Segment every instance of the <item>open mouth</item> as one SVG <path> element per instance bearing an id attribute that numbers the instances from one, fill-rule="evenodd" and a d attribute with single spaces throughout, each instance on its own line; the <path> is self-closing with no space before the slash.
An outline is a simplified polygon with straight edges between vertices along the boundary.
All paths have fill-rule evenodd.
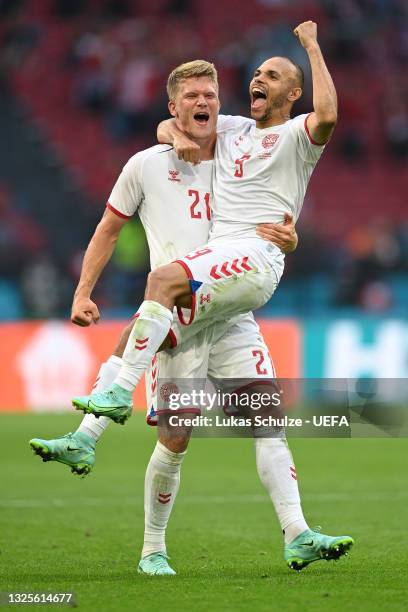
<path id="1" fill-rule="evenodd" d="M 194 113 L 194 117 L 195 121 L 201 125 L 205 125 L 208 123 L 209 119 L 209 113 L 205 112 L 199 112 L 195 114 Z"/>
<path id="2" fill-rule="evenodd" d="M 262 106 L 267 97 L 265 91 L 259 87 L 257 86 L 256 86 L 252 88 L 251 92 L 252 104 L 252 108 L 258 108 Z"/>

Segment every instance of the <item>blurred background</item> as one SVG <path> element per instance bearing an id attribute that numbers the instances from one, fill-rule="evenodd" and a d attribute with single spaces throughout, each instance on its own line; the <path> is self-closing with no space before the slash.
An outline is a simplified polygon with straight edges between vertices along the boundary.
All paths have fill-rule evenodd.
<path id="1" fill-rule="evenodd" d="M 66 322 L 84 251 L 123 163 L 137 151 L 155 144 L 155 125 L 167 115 L 166 80 L 169 71 L 183 61 L 198 58 L 214 61 L 219 71 L 222 111 L 227 114 L 248 114 L 247 86 L 254 67 L 269 55 L 289 55 L 309 73 L 307 58 L 291 31 L 299 23 L 310 18 L 318 22 L 319 40 L 339 93 L 340 117 L 336 133 L 312 180 L 298 228 L 299 249 L 287 258 L 286 273 L 275 296 L 259 315 L 280 376 L 408 376 L 408 209 L 408 5 L 406 0 L 255 0 L 246 4 L 233 0 L 0 0 L 0 325 L 3 378 L 11 392 L 2 396 L 3 408 L 44 407 L 44 388 L 53 385 L 49 408 L 56 407 L 88 387 L 99 361 L 110 353 L 123 320 L 133 313 L 142 296 L 149 263 L 144 234 L 137 218 L 125 225 L 112 261 L 94 293 L 104 319 L 114 321 L 97 330 L 78 330 Z M 310 86 L 295 113 L 311 110 Z"/>

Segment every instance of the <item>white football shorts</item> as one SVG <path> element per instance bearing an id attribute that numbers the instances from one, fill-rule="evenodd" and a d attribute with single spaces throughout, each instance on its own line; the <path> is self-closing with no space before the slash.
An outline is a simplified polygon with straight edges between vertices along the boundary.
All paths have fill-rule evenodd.
<path id="1" fill-rule="evenodd" d="M 214 241 L 175 261 L 186 270 L 192 289 L 192 309 L 177 308 L 178 318 L 172 326 L 173 340 L 179 345 L 209 325 L 217 321 L 225 321 L 242 313 L 246 313 L 261 307 L 271 298 L 281 278 L 284 267 L 284 255 L 281 250 L 270 242 L 255 237 L 229 243 Z"/>
<path id="2" fill-rule="evenodd" d="M 223 392 L 237 392 L 236 379 L 271 379 L 276 377 L 274 366 L 267 346 L 251 312 L 226 321 L 214 323 L 174 349 L 157 353 L 146 376 L 147 412 L 147 424 L 157 425 L 157 414 L 173 411 L 165 406 L 169 393 L 175 390 L 180 393 L 189 391 L 197 386 L 197 381 L 222 380 Z M 200 414 L 200 409 L 187 407 L 178 409 L 177 413 L 185 412 Z"/>

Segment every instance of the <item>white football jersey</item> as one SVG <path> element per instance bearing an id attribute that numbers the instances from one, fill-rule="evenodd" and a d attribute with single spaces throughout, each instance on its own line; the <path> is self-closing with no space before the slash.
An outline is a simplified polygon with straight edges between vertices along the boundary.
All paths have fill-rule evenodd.
<path id="1" fill-rule="evenodd" d="M 213 161 L 204 161 L 195 166 L 179 160 L 173 149 L 167 145 L 157 145 L 136 154 L 125 165 L 110 195 L 107 206 L 121 217 L 128 218 L 138 212 L 146 233 L 150 251 L 151 268 L 154 269 L 185 255 L 190 251 L 207 242 L 210 224 L 211 179 L 213 166 Z"/>
<path id="2" fill-rule="evenodd" d="M 293 215 L 295 222 L 301 211 L 308 183 L 314 168 L 323 151 L 324 147 L 313 142 L 308 132 L 306 120 L 308 115 L 301 115 L 280 125 L 258 130 L 253 120 L 242 117 L 221 116 L 217 131 L 217 142 L 213 178 L 212 223 L 211 240 L 225 239 L 229 240 L 255 236 L 255 228 L 257 224 L 267 222 L 282 223 L 286 212 Z"/>

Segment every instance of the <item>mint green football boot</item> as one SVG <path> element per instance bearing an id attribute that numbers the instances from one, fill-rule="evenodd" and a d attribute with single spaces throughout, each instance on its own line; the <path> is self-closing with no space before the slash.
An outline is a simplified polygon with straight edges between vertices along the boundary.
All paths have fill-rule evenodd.
<path id="1" fill-rule="evenodd" d="M 288 544 L 284 548 L 284 558 L 288 566 L 292 569 L 299 571 L 311 563 L 320 560 L 336 560 L 342 556 L 347 555 L 354 543 L 354 539 L 349 536 L 340 536 L 334 537 L 322 534 L 315 530 L 309 529 L 303 532 Z"/>
<path id="2" fill-rule="evenodd" d="M 90 395 L 73 398 L 72 403 L 75 408 L 81 410 L 86 413 L 90 413 L 97 417 L 103 416 L 108 417 L 117 423 L 124 424 L 131 415 L 133 410 L 132 393 L 113 383 L 109 388 L 102 392 L 97 392 Z"/>
<path id="3" fill-rule="evenodd" d="M 165 552 L 157 552 L 149 555 L 141 559 L 139 563 L 138 569 L 138 573 L 151 576 L 157 575 L 158 576 L 172 576 L 177 574 L 169 565 L 167 560 L 169 559 Z"/>
<path id="4" fill-rule="evenodd" d="M 69 433 L 60 438 L 49 440 L 35 438 L 30 440 L 29 444 L 33 451 L 42 458 L 44 462 L 49 461 L 56 461 L 71 467 L 71 472 L 83 476 L 85 476 L 90 473 L 95 462 L 95 448 L 96 442 L 93 438 L 82 432 L 77 432 L 73 433 Z"/>

